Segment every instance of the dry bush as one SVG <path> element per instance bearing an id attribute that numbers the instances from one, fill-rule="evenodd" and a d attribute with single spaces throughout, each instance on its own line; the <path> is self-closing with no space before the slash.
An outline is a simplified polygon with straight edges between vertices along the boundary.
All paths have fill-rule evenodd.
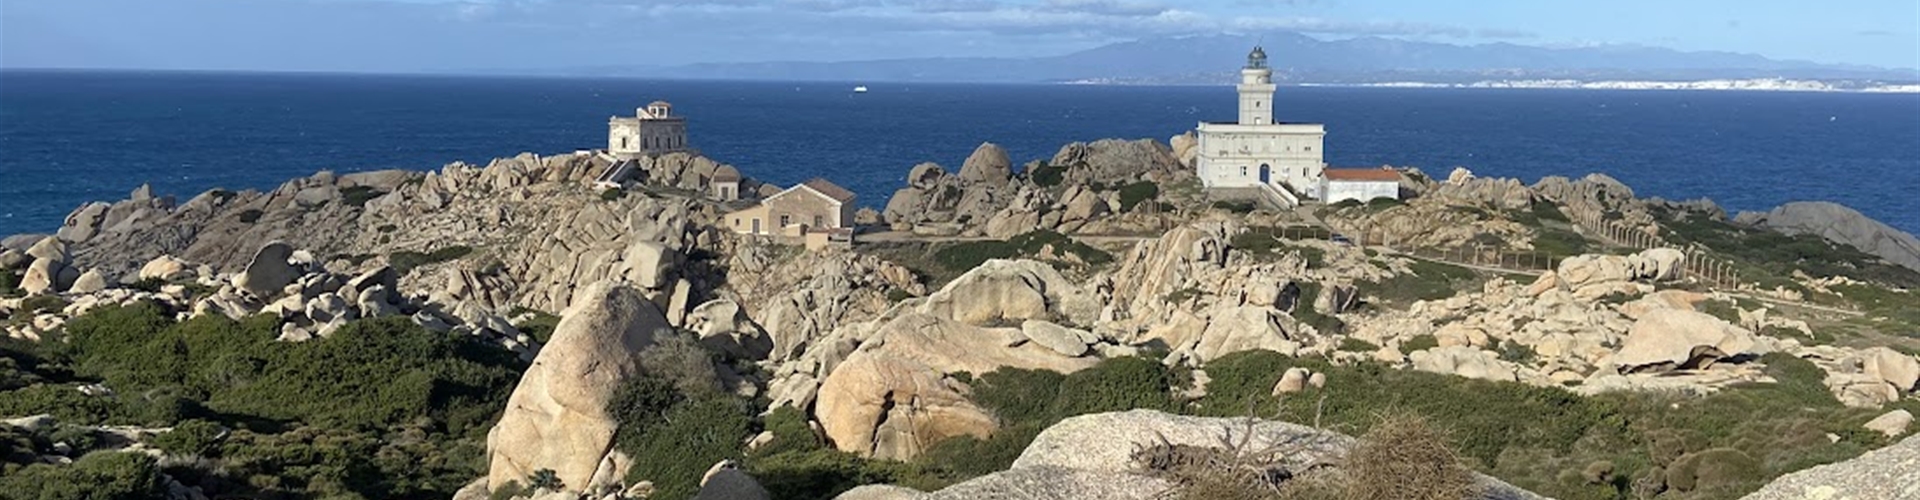
<path id="1" fill-rule="evenodd" d="M 1352 500 L 1460 500 L 1474 493 L 1474 480 L 1471 472 L 1461 464 L 1460 456 L 1452 449 L 1444 435 L 1418 416 L 1395 415 L 1384 417 L 1365 434 L 1348 454 L 1343 469 L 1347 476 L 1347 499 Z"/>

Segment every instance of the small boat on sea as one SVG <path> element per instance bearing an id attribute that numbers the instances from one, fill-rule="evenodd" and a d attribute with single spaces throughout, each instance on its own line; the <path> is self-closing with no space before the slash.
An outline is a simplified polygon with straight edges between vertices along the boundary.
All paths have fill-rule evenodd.
<path id="1" fill-rule="evenodd" d="M 864 86 L 856 86 L 853 90 L 854 93 L 868 93 L 868 87 Z"/>

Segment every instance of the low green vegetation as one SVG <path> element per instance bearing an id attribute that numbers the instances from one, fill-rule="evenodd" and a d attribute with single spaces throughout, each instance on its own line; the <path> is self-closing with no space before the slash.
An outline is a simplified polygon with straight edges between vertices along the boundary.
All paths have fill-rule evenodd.
<path id="1" fill-rule="evenodd" d="M 1120 208 L 1122 212 L 1130 212 L 1143 203 L 1154 199 L 1160 194 L 1159 185 L 1151 181 L 1139 181 L 1122 186 L 1118 190 Z"/>
<path id="2" fill-rule="evenodd" d="M 1229 243 L 1232 248 L 1243 251 L 1256 259 L 1265 260 L 1275 259 L 1291 252 L 1296 252 L 1307 262 L 1309 267 L 1322 267 L 1325 263 L 1325 250 L 1313 247 L 1289 244 L 1282 234 L 1293 235 L 1290 231 L 1302 228 L 1253 227 L 1244 232 L 1233 236 Z M 1310 229 L 1300 234 L 1318 237 Z"/>
<path id="3" fill-rule="evenodd" d="M 388 193 L 369 186 L 352 186 L 341 189 L 341 196 L 343 201 L 346 205 L 359 208 L 364 206 L 372 200 L 378 198 Z"/>
<path id="4" fill-rule="evenodd" d="M 517 307 L 510 311 L 508 317 L 516 319 L 515 328 L 528 335 L 543 345 L 550 341 L 553 334 L 556 330 L 561 318 L 555 315 L 545 312 L 522 307 Z"/>
<path id="5" fill-rule="evenodd" d="M 241 212 L 238 216 L 238 220 L 243 223 L 250 224 L 256 223 L 261 218 L 264 216 L 264 211 L 257 209 L 249 209 Z"/>
<path id="6" fill-rule="evenodd" d="M 1236 353 L 1210 363 L 1206 368 L 1212 380 L 1207 396 L 1192 403 L 1194 413 L 1232 416 L 1253 407 L 1291 422 L 1315 422 L 1346 433 L 1363 434 L 1373 429 L 1379 412 L 1402 411 L 1417 415 L 1444 431 L 1471 466 L 1534 492 L 1562 499 L 1638 499 L 1633 479 L 1658 473 L 1674 499 L 1733 499 L 1762 485 L 1767 478 L 1822 463 L 1841 460 L 1887 441 L 1858 427 L 1878 411 L 1842 407 L 1823 386 L 1821 369 L 1791 356 L 1769 354 L 1767 371 L 1781 383 L 1738 386 L 1702 399 L 1647 393 L 1582 397 L 1559 389 L 1482 381 L 1375 365 L 1333 366 L 1317 360 L 1297 359 L 1266 351 Z M 1285 369 L 1297 366 L 1328 374 L 1327 388 L 1282 400 L 1269 393 Z M 1703 472 L 1684 478 L 1673 475 L 1675 467 Z M 1839 442 L 1828 441 L 1827 433 L 1843 436 Z M 1606 474 L 1590 473 L 1590 469 L 1606 469 Z"/>
<path id="7" fill-rule="evenodd" d="M 1400 350 L 1405 354 L 1410 354 L 1414 352 L 1436 348 L 1439 346 L 1437 337 L 1431 334 L 1423 334 L 1414 336 L 1405 341 L 1400 344 Z"/>
<path id="8" fill-rule="evenodd" d="M 599 199 L 605 202 L 612 202 L 622 199 L 626 194 L 626 190 L 619 188 L 608 188 L 601 191 L 599 195 Z"/>
<path id="9" fill-rule="evenodd" d="M 1682 245 L 1699 245 L 1735 261 L 1742 279 L 1757 282 L 1765 288 L 1780 286 L 1805 292 L 1805 288 L 1787 278 L 1796 268 L 1814 277 L 1845 276 L 1864 281 L 1911 289 L 1920 287 L 1920 273 L 1892 264 L 1850 246 L 1834 244 L 1816 235 L 1788 235 L 1778 232 L 1740 227 L 1698 212 L 1668 212 L 1656 213 L 1666 231 L 1664 235 L 1671 243 Z"/>
<path id="10" fill-rule="evenodd" d="M 960 242 L 939 248 L 934 254 L 934 262 L 946 271 L 956 275 L 979 266 L 989 260 L 998 259 L 1032 258 L 1040 255 L 1045 248 L 1051 245 L 1056 256 L 1070 255 L 1092 266 L 1099 266 L 1111 263 L 1114 259 L 1110 253 L 1080 242 L 1060 233 L 1048 230 L 1037 230 L 1016 236 L 1008 240 L 987 240 Z"/>
<path id="11" fill-rule="evenodd" d="M 459 245 L 455 245 L 437 249 L 427 253 L 408 251 L 395 252 L 389 255 L 389 263 L 398 274 L 404 275 L 416 268 L 428 265 L 456 260 L 471 254 L 474 250 L 470 247 Z"/>
<path id="12" fill-rule="evenodd" d="M 1043 187 L 1054 187 L 1059 185 L 1063 182 L 1066 169 L 1062 167 L 1051 166 L 1047 161 L 1041 161 L 1027 172 L 1028 177 L 1035 185 Z"/>
<path id="13" fill-rule="evenodd" d="M 1319 296 L 1323 291 L 1321 284 L 1309 282 L 1298 284 L 1299 290 L 1292 313 L 1293 317 L 1301 322 L 1312 326 L 1322 334 L 1326 335 L 1339 333 L 1345 331 L 1345 323 L 1337 317 L 1319 312 L 1315 304 Z"/>
<path id="14" fill-rule="evenodd" d="M 1453 296 L 1459 290 L 1477 283 L 1478 276 L 1472 270 L 1458 266 L 1420 259 L 1413 259 L 1410 265 L 1411 272 L 1400 274 L 1379 282 L 1361 281 L 1357 283 L 1361 296 L 1370 302 L 1374 301 L 1401 306 L 1405 306 L 1419 300 L 1438 300 Z"/>
<path id="15" fill-rule="evenodd" d="M 20 295 L 19 287 L 20 276 L 11 270 L 0 270 L 0 297 L 15 297 Z"/>
<path id="16" fill-rule="evenodd" d="M 1255 203 L 1251 201 L 1239 200 L 1222 200 L 1211 203 L 1212 208 L 1226 211 L 1231 213 L 1240 214 L 1249 214 L 1255 211 L 1257 207 Z"/>
<path id="17" fill-rule="evenodd" d="M 16 459 L 51 451 L 28 440 L 36 452 L 4 452 L 8 473 L 0 474 L 0 493 L 28 492 L 27 498 L 151 498 L 142 485 L 162 471 L 217 498 L 442 498 L 485 472 L 484 438 L 524 366 L 510 353 L 463 336 L 430 332 L 401 317 L 353 322 L 327 337 L 301 343 L 276 342 L 278 322 L 265 316 L 238 322 L 211 314 L 176 323 L 172 312 L 151 303 L 99 308 L 71 321 L 60 340 L 38 343 L 0 342 L 0 415 L 52 414 L 64 425 L 130 425 L 175 427 L 146 444 L 195 460 L 170 461 L 163 468 L 115 453 L 94 453 L 70 466 L 29 465 Z M 40 489 L 26 478 L 67 478 L 58 489 Z M 76 389 L 83 384 L 101 384 L 112 392 L 91 396 Z"/>

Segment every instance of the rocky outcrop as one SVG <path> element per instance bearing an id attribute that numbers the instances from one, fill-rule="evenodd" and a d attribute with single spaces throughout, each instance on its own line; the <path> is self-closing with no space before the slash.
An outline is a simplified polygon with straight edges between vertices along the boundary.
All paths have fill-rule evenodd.
<path id="1" fill-rule="evenodd" d="M 1099 358 L 1087 356 L 1099 340 L 1051 321 L 1092 320 L 1092 300 L 1047 265 L 1029 261 L 989 261 L 923 300 L 903 304 L 878 321 L 845 326 L 825 338 L 798 363 L 816 368 L 808 371 L 782 369 L 788 378 L 773 383 L 776 395 L 788 392 L 805 393 L 810 380 L 820 380 L 814 412 L 828 438 L 841 450 L 882 458 L 908 459 L 943 439 L 965 435 L 985 437 L 997 429 L 997 420 L 965 397 L 971 390 L 954 373 L 985 373 L 1002 367 L 1072 372 L 1092 366 Z M 804 404 L 805 396 L 776 397 L 776 404 Z"/>
<path id="2" fill-rule="evenodd" d="M 1012 162 L 1004 149 L 994 143 L 983 143 L 966 159 L 959 173 L 960 180 L 970 183 L 977 183 L 998 186 L 1005 185 L 1012 176 Z"/>
<path id="3" fill-rule="evenodd" d="M 1920 498 L 1920 474 L 1914 474 L 1920 467 L 1920 435 L 1843 462 L 1819 466 L 1781 476 L 1756 492 L 1747 496 L 1742 500 L 1887 500 Z"/>
<path id="4" fill-rule="evenodd" d="M 1767 349 L 1755 340 L 1751 332 L 1704 313 L 1683 310 L 1663 309 L 1652 311 L 1639 318 L 1631 328 L 1620 351 L 1611 358 L 1611 364 L 1623 373 L 1705 368 L 1725 358 L 1763 355 Z"/>
<path id="5" fill-rule="evenodd" d="M 1832 202 L 1795 202 L 1784 204 L 1766 213 L 1746 212 L 1739 215 L 1734 222 L 1791 234 L 1814 234 L 1838 244 L 1848 245 L 1897 265 L 1920 271 L 1920 240 L 1909 234 L 1872 219 L 1850 208 Z"/>
<path id="6" fill-rule="evenodd" d="M 1348 436 L 1283 422 L 1234 419 L 1179 416 L 1148 410 L 1083 415 L 1065 419 L 1040 433 L 1008 470 L 983 476 L 931 493 L 880 487 L 858 489 L 841 496 L 838 500 L 885 499 L 931 500 L 989 498 L 1013 500 L 1148 499 L 1164 498 L 1176 485 L 1147 473 L 1135 454 L 1155 446 L 1167 445 L 1224 451 L 1223 443 L 1244 441 L 1246 449 L 1271 451 L 1272 462 L 1257 465 L 1284 472 L 1289 479 L 1325 467 L 1336 467 L 1355 441 Z M 1487 476 L 1475 474 L 1478 485 L 1475 499 L 1532 500 L 1540 497 Z M 1389 480 L 1393 478 L 1367 478 L 1371 480 Z"/>
<path id="7" fill-rule="evenodd" d="M 509 399 L 506 411 L 488 435 L 488 489 L 498 489 L 508 481 L 521 480 L 540 469 L 552 469 L 563 483 L 590 491 L 601 485 L 617 484 L 625 475 L 625 470 L 608 470 L 602 465 L 622 462 L 607 459 L 613 452 L 613 438 L 618 425 L 606 407 L 623 381 L 640 374 L 639 355 L 670 327 L 658 307 L 633 286 L 602 281 L 585 289 L 575 304 L 567 310 L 549 342 L 522 377 Z"/>

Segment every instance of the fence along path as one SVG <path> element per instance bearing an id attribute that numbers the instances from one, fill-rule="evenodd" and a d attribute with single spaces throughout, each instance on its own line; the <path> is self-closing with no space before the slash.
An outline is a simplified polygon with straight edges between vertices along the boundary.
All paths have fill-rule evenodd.
<path id="1" fill-rule="evenodd" d="M 1404 242 L 1392 241 L 1384 230 L 1368 227 L 1341 231 L 1316 217 L 1305 217 L 1310 225 L 1265 228 L 1264 232 L 1286 239 L 1307 239 L 1330 240 L 1337 234 L 1358 246 L 1372 247 L 1446 263 L 1486 269 L 1508 271 L 1534 275 L 1557 268 L 1560 261 L 1572 256 L 1540 251 L 1517 251 L 1495 246 L 1477 244 L 1455 247 L 1406 246 Z M 1691 278 L 1719 289 L 1738 290 L 1741 285 L 1740 277 L 1732 263 L 1708 255 L 1699 248 L 1682 248 L 1656 236 L 1615 221 L 1596 220 L 1590 217 L 1570 217 L 1570 221 L 1586 236 L 1614 246 L 1639 249 L 1660 248 L 1674 248 L 1683 252 L 1682 278 Z"/>

